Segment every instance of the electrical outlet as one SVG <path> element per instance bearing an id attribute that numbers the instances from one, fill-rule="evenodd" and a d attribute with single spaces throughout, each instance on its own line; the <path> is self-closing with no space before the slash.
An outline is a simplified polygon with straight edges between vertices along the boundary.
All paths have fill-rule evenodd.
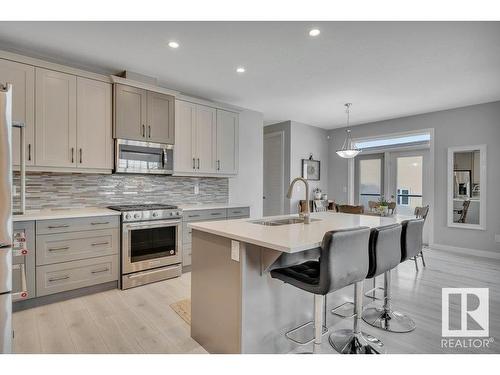
<path id="1" fill-rule="evenodd" d="M 199 184 L 197 183 L 195 183 L 194 188 L 194 194 L 197 195 L 199 194 Z"/>
<path id="2" fill-rule="evenodd" d="M 500 243 L 500 234 L 496 234 L 495 237 L 495 242 Z"/>

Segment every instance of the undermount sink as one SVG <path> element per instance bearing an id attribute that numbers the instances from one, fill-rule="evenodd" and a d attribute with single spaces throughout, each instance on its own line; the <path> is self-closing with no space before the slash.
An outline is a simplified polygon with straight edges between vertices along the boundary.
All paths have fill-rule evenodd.
<path id="1" fill-rule="evenodd" d="M 287 218 L 283 219 L 269 220 L 264 220 L 252 221 L 251 223 L 267 226 L 278 226 L 296 224 L 300 223 L 304 223 L 304 219 L 300 218 Z M 320 219 L 314 219 L 310 218 L 310 222 L 320 221 Z"/>

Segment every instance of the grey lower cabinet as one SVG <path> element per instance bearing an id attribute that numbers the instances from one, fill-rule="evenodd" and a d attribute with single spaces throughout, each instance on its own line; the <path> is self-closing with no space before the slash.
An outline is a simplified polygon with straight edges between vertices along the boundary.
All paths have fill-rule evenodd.
<path id="1" fill-rule="evenodd" d="M 36 293 L 37 297 L 119 280 L 119 216 L 107 216 L 58 220 L 45 220 L 36 222 Z"/>
<path id="2" fill-rule="evenodd" d="M 208 221 L 216 221 L 230 219 L 237 219 L 248 218 L 250 215 L 250 207 L 231 207 L 233 208 L 209 209 L 201 209 L 185 211 L 183 215 L 182 231 L 183 235 L 182 244 L 182 263 L 184 267 L 191 265 L 191 258 L 192 252 L 191 248 L 192 238 L 192 229 L 187 225 L 191 222 Z"/>

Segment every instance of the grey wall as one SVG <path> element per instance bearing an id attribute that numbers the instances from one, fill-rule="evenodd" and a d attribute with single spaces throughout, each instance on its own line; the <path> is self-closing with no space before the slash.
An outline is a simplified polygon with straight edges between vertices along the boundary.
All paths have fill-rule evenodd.
<path id="1" fill-rule="evenodd" d="M 291 180 L 302 175 L 302 159 L 308 159 L 312 152 L 314 160 L 321 160 L 321 177 L 320 181 L 309 181 L 310 189 L 310 198 L 312 198 L 312 192 L 314 188 L 318 187 L 327 193 L 328 181 L 328 131 L 324 129 L 293 121 L 285 121 L 285 122 L 269 125 L 264 128 L 264 133 L 269 133 L 279 131 L 283 131 L 285 136 L 285 164 L 284 189 L 286 194 Z M 287 201 L 285 205 L 285 213 L 297 213 L 297 208 L 299 200 L 305 197 L 303 184 L 300 183 L 296 185 L 292 199 Z"/>
<path id="2" fill-rule="evenodd" d="M 495 234 L 500 234 L 500 201 L 498 197 L 500 182 L 500 102 L 484 104 L 377 122 L 352 127 L 353 138 L 373 136 L 429 128 L 435 128 L 435 171 L 434 180 L 435 198 L 434 217 L 434 243 L 443 245 L 474 249 L 493 251 L 500 251 L 500 243 L 495 243 Z M 453 228 L 447 228 L 447 148 L 453 146 L 477 145 L 475 144 L 487 144 L 487 230 L 483 231 Z M 347 160 L 340 158 L 334 152 L 341 147 L 345 137 L 345 128 L 330 130 L 329 177 L 328 189 L 330 198 L 343 202 L 347 202 L 347 188 L 348 165 Z"/>
<path id="3" fill-rule="evenodd" d="M 325 193 L 328 191 L 328 139 L 327 141 L 328 131 L 324 129 L 292 121 L 291 124 L 291 158 L 290 167 L 291 179 L 302 175 L 302 159 L 308 159 L 311 152 L 315 160 L 321 160 L 321 166 L 320 181 L 315 181 L 309 180 L 311 194 L 310 198 L 312 198 L 312 191 L 318 187 Z M 292 213 L 297 213 L 297 207 L 300 199 L 304 199 L 304 188 L 302 184 L 297 184 L 292 198 L 290 204 L 290 209 Z"/>

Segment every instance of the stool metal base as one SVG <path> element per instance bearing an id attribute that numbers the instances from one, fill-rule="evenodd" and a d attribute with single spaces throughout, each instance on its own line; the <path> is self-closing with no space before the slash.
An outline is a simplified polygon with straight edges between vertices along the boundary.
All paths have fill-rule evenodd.
<path id="1" fill-rule="evenodd" d="M 338 352 L 342 354 L 384 354 L 386 351 L 382 342 L 378 339 L 368 334 L 362 332 L 355 334 L 351 329 L 343 329 L 332 332 L 329 338 L 330 345 Z"/>
<path id="2" fill-rule="evenodd" d="M 368 324 L 374 327 L 382 329 L 387 331 L 394 332 L 402 333 L 409 332 L 413 331 L 416 327 L 415 322 L 411 318 L 406 315 L 396 311 L 387 311 L 383 308 L 372 307 L 364 310 L 362 314 L 362 319 Z"/>

